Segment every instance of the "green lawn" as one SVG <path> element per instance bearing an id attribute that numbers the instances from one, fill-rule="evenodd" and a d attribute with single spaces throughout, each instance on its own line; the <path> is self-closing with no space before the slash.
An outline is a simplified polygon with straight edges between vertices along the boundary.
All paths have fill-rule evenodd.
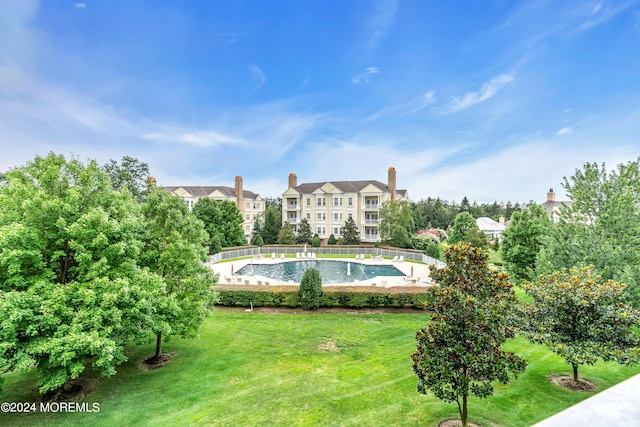
<path id="1" fill-rule="evenodd" d="M 442 419 L 457 416 L 457 405 L 441 403 L 431 395 L 420 395 L 415 390 L 417 378 L 412 374 L 410 355 L 415 349 L 414 333 L 427 322 L 427 316 L 419 314 L 341 314 L 316 314 L 302 315 L 216 312 L 204 323 L 200 337 L 192 340 L 173 340 L 166 344 L 165 351 L 175 351 L 179 354 L 169 365 L 157 371 L 144 371 L 139 368 L 139 360 L 154 349 L 152 344 L 130 348 L 130 361 L 120 367 L 116 376 L 109 378 L 94 378 L 94 391 L 82 401 L 100 403 L 100 413 L 37 414 L 17 415 L 0 414 L 0 425 L 31 426 L 195 425 L 348 426 L 436 426 Z M 568 365 L 543 347 L 531 345 L 521 339 L 509 342 L 509 347 L 529 360 L 528 370 L 511 385 L 497 385 L 495 396 L 482 400 L 471 398 L 469 411 L 470 420 L 485 426 L 528 426 L 591 395 L 567 391 L 550 384 L 547 380 L 553 373 L 569 373 Z M 640 368 L 623 367 L 612 363 L 599 363 L 594 366 L 581 368 L 580 373 L 604 389 L 640 372 Z M 2 401 L 23 402 L 40 400 L 33 386 L 34 374 L 6 374 Z"/>

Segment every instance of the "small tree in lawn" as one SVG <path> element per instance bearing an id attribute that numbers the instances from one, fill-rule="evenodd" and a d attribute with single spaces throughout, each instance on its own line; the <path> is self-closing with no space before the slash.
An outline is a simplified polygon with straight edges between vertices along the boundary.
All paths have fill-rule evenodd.
<path id="1" fill-rule="evenodd" d="M 509 383 L 509 373 L 516 375 L 524 371 L 527 362 L 513 353 L 502 351 L 501 346 L 509 338 L 515 337 L 515 333 L 508 320 L 517 301 L 512 285 L 508 283 L 506 274 L 493 271 L 489 268 L 486 253 L 465 243 L 458 243 L 445 251 L 446 268 L 439 270 L 432 267 L 432 277 L 441 285 L 433 291 L 433 300 L 427 305 L 434 313 L 427 327 L 419 331 L 416 336 L 418 343 L 416 352 L 412 354 L 414 372 L 418 377 L 418 391 L 425 394 L 429 389 L 441 400 L 457 403 L 463 427 L 468 425 L 467 398 L 471 394 L 481 398 L 490 396 L 494 392 L 492 381 L 498 380 L 503 383 Z"/>
<path id="2" fill-rule="evenodd" d="M 299 300 L 303 308 L 308 310 L 312 309 L 316 309 L 320 306 L 322 295 L 322 282 L 319 270 L 314 268 L 310 268 L 305 271 L 299 289 Z"/>
<path id="3" fill-rule="evenodd" d="M 344 244 L 349 245 L 360 245 L 360 237 L 357 225 L 356 226 L 355 222 L 352 217 L 348 217 L 342 229 L 341 233 L 344 240 Z"/>
<path id="4" fill-rule="evenodd" d="M 638 346 L 640 342 L 639 336 L 632 331 L 640 319 L 640 313 L 622 302 L 621 297 L 626 285 L 611 280 L 603 282 L 599 276 L 593 274 L 593 267 L 580 269 L 563 270 L 550 275 L 542 276 L 535 282 L 522 281 L 522 287 L 533 299 L 533 304 L 525 304 L 524 333 L 532 342 L 544 344 L 563 358 L 573 369 L 573 381 L 578 382 L 578 367 L 585 364 L 592 365 L 600 358 L 624 364 L 637 363 L 640 357 Z"/>

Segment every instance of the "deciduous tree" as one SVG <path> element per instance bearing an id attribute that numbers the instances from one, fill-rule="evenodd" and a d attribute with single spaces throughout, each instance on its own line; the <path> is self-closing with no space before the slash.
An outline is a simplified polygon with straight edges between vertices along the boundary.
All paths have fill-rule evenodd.
<path id="1" fill-rule="evenodd" d="M 397 200 L 393 201 L 385 201 L 382 205 L 379 212 L 380 221 L 379 225 L 379 229 L 382 240 L 386 243 L 395 247 L 408 248 L 412 246 L 411 235 L 415 230 L 415 226 L 413 220 L 413 215 L 411 210 L 411 206 L 406 200 Z"/>
<path id="2" fill-rule="evenodd" d="M 156 298 L 161 294 L 163 283 L 157 276 L 139 268 L 137 262 L 142 246 L 140 233 L 143 222 L 139 206 L 128 191 L 117 192 L 112 189 L 109 177 L 94 161 L 84 163 L 53 154 L 38 158 L 7 173 L 8 182 L 0 196 L 0 373 L 17 369 L 28 370 L 35 366 L 39 374 L 40 393 L 57 389 L 89 368 L 103 375 L 114 375 L 118 365 L 127 360 L 124 350 L 125 343 L 146 341 L 155 326 Z"/>
<path id="3" fill-rule="evenodd" d="M 543 240 L 548 233 L 551 225 L 550 221 L 544 209 L 536 204 L 530 204 L 526 209 L 519 211 L 513 213 L 510 225 L 503 233 L 502 250 L 503 258 L 507 264 L 506 266 L 507 270 L 513 279 L 517 282 L 521 280 L 530 280 L 534 279 L 536 271 L 536 259 L 543 244 Z"/>
<path id="4" fill-rule="evenodd" d="M 144 247 L 139 263 L 158 275 L 163 281 L 160 297 L 156 299 L 157 317 L 153 330 L 156 335 L 156 346 L 155 361 L 161 356 L 162 338 L 174 335 L 185 337 L 193 336 L 208 314 L 217 295 L 210 289 L 216 279 L 211 269 L 203 263 L 208 259 L 205 243 L 208 239 L 203 223 L 191 213 L 183 200 L 172 194 L 156 189 L 147 198 L 143 206 L 144 221 Z"/>
<path id="5" fill-rule="evenodd" d="M 454 220 L 454 224 L 451 232 L 447 241 L 451 244 L 453 244 L 464 241 L 465 236 L 468 231 L 473 228 L 478 228 L 475 220 L 470 213 L 466 212 L 462 212 L 457 214 Z"/>
<path id="6" fill-rule="evenodd" d="M 527 362 L 513 353 L 503 351 L 501 347 L 507 339 L 514 337 L 515 331 L 509 324 L 508 315 L 513 312 L 517 299 L 505 275 L 489 269 L 487 257 L 481 250 L 466 243 L 459 243 L 445 250 L 446 268 L 438 270 L 432 267 L 432 276 L 441 285 L 433 291 L 433 300 L 428 306 L 434 313 L 427 327 L 419 331 L 416 336 L 418 343 L 416 352 L 412 354 L 413 370 L 418 377 L 418 391 L 425 394 L 429 389 L 441 400 L 457 403 L 463 426 L 468 426 L 467 398 L 470 394 L 481 398 L 492 395 L 494 391 L 492 382 L 498 380 L 503 383 L 509 383 L 509 375 L 523 372 Z"/>
<path id="7" fill-rule="evenodd" d="M 123 156 L 119 164 L 116 160 L 110 159 L 108 163 L 102 167 L 109 175 L 111 179 L 112 185 L 115 190 L 120 190 L 126 187 L 138 201 L 142 201 L 148 192 L 148 181 L 150 174 L 149 165 L 133 157 L 127 156 Z"/>
<path id="8" fill-rule="evenodd" d="M 242 228 L 243 221 L 242 216 L 237 208 L 236 204 L 228 200 L 218 201 L 207 198 L 200 198 L 193 208 L 194 215 L 204 223 L 205 229 L 209 235 L 209 254 L 215 253 L 214 238 L 218 239 L 222 247 L 242 246 L 246 245 L 247 241 Z"/>
<path id="9" fill-rule="evenodd" d="M 567 361 L 573 367 L 573 378 L 577 383 L 579 365 L 593 364 L 600 358 L 624 364 L 636 363 L 640 358 L 639 337 L 632 329 L 637 326 L 640 319 L 638 312 L 620 301 L 625 285 L 610 280 L 604 281 L 594 273 L 591 267 L 580 269 L 563 270 L 549 275 L 542 276 L 535 282 L 522 281 L 521 287 L 533 298 L 533 303 L 525 305 L 522 327 L 524 333 L 532 342 L 544 344 Z"/>

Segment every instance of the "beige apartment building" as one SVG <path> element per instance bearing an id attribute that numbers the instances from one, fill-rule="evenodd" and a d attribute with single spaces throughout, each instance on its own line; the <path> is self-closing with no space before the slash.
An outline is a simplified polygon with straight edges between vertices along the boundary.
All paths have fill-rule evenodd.
<path id="1" fill-rule="evenodd" d="M 361 241 L 372 243 L 380 240 L 378 228 L 380 207 L 385 200 L 408 200 L 407 190 L 400 190 L 396 188 L 396 171 L 392 166 L 388 171 L 388 180 L 386 185 L 377 180 L 355 181 L 330 181 L 326 182 L 297 184 L 297 176 L 293 173 L 288 176 L 288 188 L 282 195 L 282 220 L 291 223 L 296 232 L 302 219 L 307 218 L 313 233 L 317 233 L 321 239 L 326 239 L 332 234 L 338 239 L 341 235 L 341 229 L 348 218 L 352 217 L 359 229 Z"/>
<path id="2" fill-rule="evenodd" d="M 164 191 L 172 193 L 182 198 L 187 204 L 190 210 L 199 199 L 204 197 L 219 201 L 226 200 L 234 202 L 243 216 L 243 228 L 245 236 L 250 240 L 256 216 L 261 215 L 265 208 L 265 202 L 260 195 L 243 189 L 243 180 L 241 176 L 236 176 L 235 181 L 235 188 L 224 186 L 192 186 L 162 187 Z"/>

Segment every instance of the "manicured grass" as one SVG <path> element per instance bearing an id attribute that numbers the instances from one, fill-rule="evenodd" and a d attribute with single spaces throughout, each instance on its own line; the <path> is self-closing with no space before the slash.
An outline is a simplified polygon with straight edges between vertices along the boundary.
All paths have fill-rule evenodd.
<path id="1" fill-rule="evenodd" d="M 428 317 L 422 314 L 308 314 L 304 315 L 216 312 L 206 321 L 198 338 L 191 340 L 175 339 L 166 344 L 165 350 L 179 353 L 170 364 L 156 371 L 142 371 L 138 362 L 153 351 L 153 344 L 129 348 L 130 361 L 119 367 L 117 376 L 109 378 L 94 378 L 94 392 L 82 401 L 100 403 L 100 413 L 34 414 L 0 414 L 0 425 L 30 426 L 197 425 L 235 426 L 291 425 L 354 426 L 435 426 L 443 419 L 457 416 L 457 405 L 443 403 L 431 395 L 421 395 L 416 392 L 416 377 L 411 371 L 410 355 L 415 349 L 415 332 L 426 324 Z M 544 347 L 531 345 L 521 338 L 508 343 L 509 348 L 530 360 L 526 372 L 510 385 L 496 385 L 496 395 L 484 400 L 470 399 L 470 420 L 485 426 L 528 426 L 593 394 L 567 391 L 547 382 L 552 373 L 569 373 L 569 366 Z M 640 368 L 623 367 L 612 363 L 599 363 L 594 366 L 580 368 L 580 374 L 596 383 L 602 390 L 640 372 Z M 6 376 L 2 401 L 36 402 L 40 399 L 33 386 L 34 374 L 13 373 Z"/>

